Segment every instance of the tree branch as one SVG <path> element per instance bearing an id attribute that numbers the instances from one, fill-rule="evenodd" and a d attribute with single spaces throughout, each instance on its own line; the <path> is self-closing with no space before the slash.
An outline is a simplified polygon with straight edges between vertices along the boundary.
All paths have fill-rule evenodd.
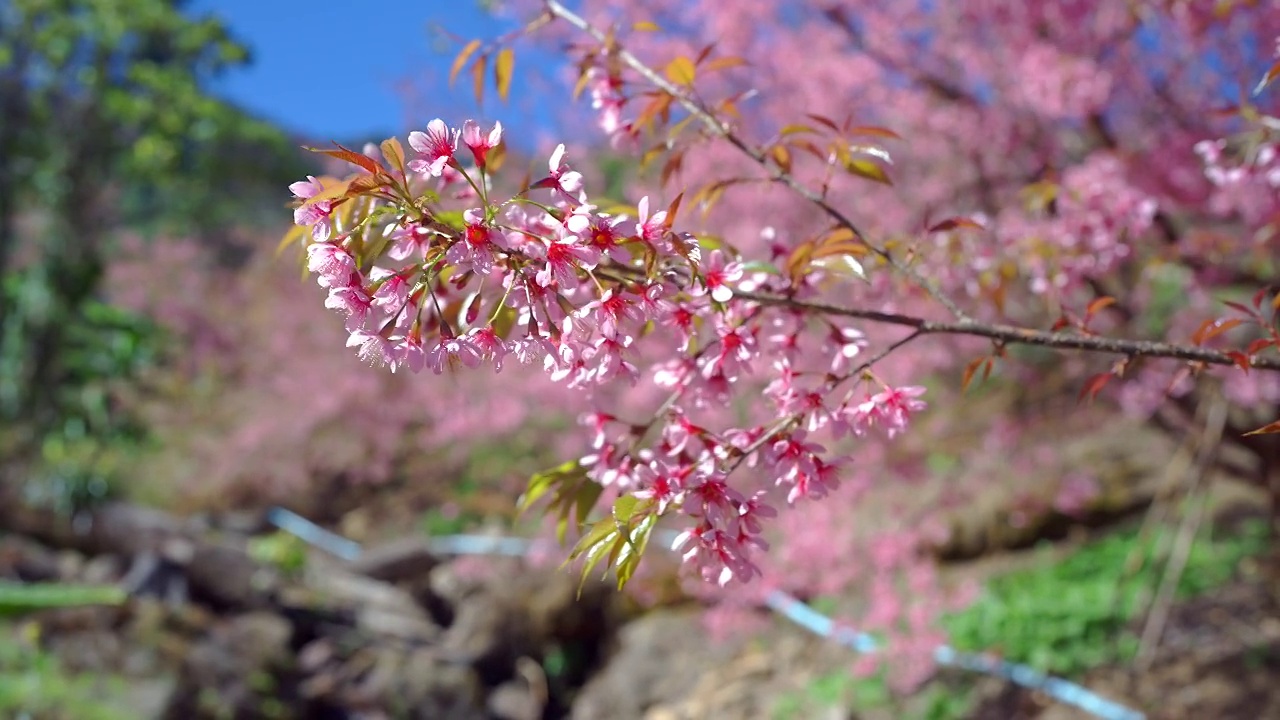
<path id="1" fill-rule="evenodd" d="M 771 178 L 785 185 L 801 197 L 820 209 L 837 223 L 853 232 L 870 250 L 928 294 L 958 319 L 964 320 L 968 317 L 957 304 L 911 267 L 902 263 L 883 248 L 869 241 L 866 236 L 850 218 L 816 192 L 787 172 L 771 164 L 765 153 L 749 145 L 718 118 L 676 85 L 651 68 L 626 49 L 618 48 L 614 56 L 654 86 L 665 92 L 716 135 L 747 156 L 768 173 Z M 556 0 L 543 0 L 549 14 L 565 20 L 603 44 L 610 42 L 608 36 Z"/>
<path id="2" fill-rule="evenodd" d="M 914 328 L 919 334 L 962 335 L 987 338 L 1005 345 L 1027 345 L 1113 354 L 1131 357 L 1166 358 L 1224 366 L 1236 366 L 1236 361 L 1225 352 L 1208 348 L 1153 341 L 1121 339 L 1060 332 L 1050 332 L 999 324 L 990 324 L 968 319 L 952 322 L 937 322 L 910 315 L 843 307 L 819 302 L 802 301 L 787 297 L 751 292 L 735 292 L 738 297 L 768 305 Z M 1254 358 L 1251 368 L 1280 372 L 1280 358 Z"/>

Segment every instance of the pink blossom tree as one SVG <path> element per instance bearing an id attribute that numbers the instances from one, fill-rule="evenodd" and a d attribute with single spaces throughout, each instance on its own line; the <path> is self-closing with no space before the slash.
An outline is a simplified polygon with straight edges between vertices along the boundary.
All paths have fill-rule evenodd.
<path id="1" fill-rule="evenodd" d="M 878 491 L 931 402 L 960 402 L 955 393 L 925 389 L 943 378 L 962 388 L 1002 370 L 1034 383 L 1051 365 L 1024 348 L 1051 349 L 1077 377 L 1081 399 L 1100 398 L 1173 432 L 1195 428 L 1200 399 L 1222 395 L 1235 405 L 1224 439 L 1245 453 L 1219 456 L 1220 465 L 1279 489 L 1275 438 L 1280 390 L 1275 266 L 1278 211 L 1277 106 L 1266 90 L 1280 15 L 1249 3 L 1175 2 L 751 2 L 735 4 L 588 0 L 576 11 L 555 0 L 517 2 L 533 19 L 508 37 L 465 45 L 453 70 L 472 68 L 480 92 L 490 69 L 500 98 L 515 80 L 515 44 L 524 37 L 564 45 L 604 138 L 658 175 L 629 199 L 596 197 L 589 188 L 593 136 L 571 135 L 516 192 L 497 192 L 504 127 L 432 120 L 425 130 L 365 151 L 323 150 L 356 172 L 296 183 L 295 239 L 361 359 L 392 369 L 470 372 L 519 364 L 541 369 L 583 413 L 587 434 L 580 457 L 532 478 L 522 505 L 547 501 L 561 533 L 580 530 L 572 555 L 631 579 L 661 518 L 671 518 L 678 532 L 672 546 L 693 576 L 748 600 L 773 583 L 835 588 L 861 576 L 871 585 L 867 622 L 894 635 L 909 685 L 927 673 L 931 618 L 946 605 L 919 550 L 945 532 L 929 503 L 879 501 L 895 524 L 849 527 L 848 512 Z M 827 507 L 824 521 L 789 524 L 794 508 Z M 805 546 L 833 562 L 805 568 Z M 831 548 L 859 546 L 861 556 L 831 558 Z M 766 554 L 771 534 L 783 537 L 776 554 Z"/>

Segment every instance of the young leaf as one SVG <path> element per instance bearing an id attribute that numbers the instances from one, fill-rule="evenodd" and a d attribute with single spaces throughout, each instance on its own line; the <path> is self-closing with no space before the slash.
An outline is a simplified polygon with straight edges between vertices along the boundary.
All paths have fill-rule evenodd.
<path id="1" fill-rule="evenodd" d="M 335 142 L 337 149 L 304 148 L 312 152 L 317 152 L 356 165 L 372 174 L 384 169 L 376 160 L 360 153 L 351 150 Z"/>
<path id="2" fill-rule="evenodd" d="M 792 168 L 791 154 L 786 146 L 779 144 L 772 147 L 770 151 L 770 155 L 774 161 L 783 172 L 790 173 Z"/>
<path id="3" fill-rule="evenodd" d="M 514 49 L 504 48 L 498 53 L 494 65 L 495 84 L 499 98 L 505 103 L 508 98 L 513 74 L 515 59 Z"/>
<path id="4" fill-rule="evenodd" d="M 484 85 L 485 74 L 487 67 L 488 56 L 483 54 L 478 57 L 473 65 L 473 88 L 478 106 L 483 105 Z"/>
<path id="5" fill-rule="evenodd" d="M 868 135 L 900 140 L 904 139 L 900 135 L 886 128 L 875 126 L 856 126 L 848 129 L 846 134 L 851 135 Z"/>
<path id="6" fill-rule="evenodd" d="M 893 184 L 884 169 L 872 161 L 860 158 L 848 157 L 844 162 L 845 169 L 850 173 L 857 176 L 869 179 L 882 184 L 891 186 Z"/>
<path id="7" fill-rule="evenodd" d="M 824 116 L 813 114 L 807 114 L 807 117 L 825 126 L 834 132 L 840 133 L 840 127 L 832 120 Z"/>
<path id="8" fill-rule="evenodd" d="M 1266 434 L 1275 434 L 1280 433 L 1280 420 L 1278 420 L 1244 434 L 1247 436 L 1259 435 Z"/>
<path id="9" fill-rule="evenodd" d="M 716 43 L 712 42 L 702 48 L 694 60 L 694 66 L 701 66 L 702 64 L 715 48 Z"/>
<path id="10" fill-rule="evenodd" d="M 405 156 L 403 147 L 397 138 L 392 137 L 385 140 L 381 143 L 380 148 L 384 158 L 397 170 L 403 179 L 405 172 Z"/>
<path id="11" fill-rule="evenodd" d="M 943 220 L 929 227 L 926 231 L 930 233 L 948 231 L 963 228 L 979 230 L 985 230 L 985 227 L 972 219 L 960 217 L 955 217 Z"/>
<path id="12" fill-rule="evenodd" d="M 692 84 L 696 76 L 695 66 L 692 60 L 685 56 L 678 56 L 671 61 L 666 67 L 664 72 L 667 78 L 673 83 L 677 85 L 687 86 Z"/>
<path id="13" fill-rule="evenodd" d="M 1104 373 L 1100 373 L 1092 377 L 1087 381 L 1082 389 L 1078 399 L 1083 400 L 1087 397 L 1091 403 L 1114 375 L 1109 372 Z"/>
<path id="14" fill-rule="evenodd" d="M 1275 62 L 1253 90 L 1253 95 L 1258 95 L 1270 84 L 1278 78 L 1280 78 L 1280 62 Z"/>
<path id="15" fill-rule="evenodd" d="M 706 73 L 747 65 L 748 63 L 745 59 L 737 56 L 724 56 L 713 59 L 703 66 L 703 72 Z"/>
<path id="16" fill-rule="evenodd" d="M 1086 317 L 1091 318 L 1104 309 L 1116 303 L 1116 298 L 1108 296 L 1103 296 L 1090 302 L 1086 309 Z"/>
<path id="17" fill-rule="evenodd" d="M 1217 336 L 1239 325 L 1243 324 L 1243 320 L 1235 318 L 1229 319 L 1214 319 L 1206 320 L 1197 330 L 1192 336 L 1192 342 L 1198 346 Z"/>
<path id="18" fill-rule="evenodd" d="M 456 57 L 451 68 L 449 78 L 449 84 L 452 88 L 457 76 L 465 65 L 467 61 L 481 45 L 481 39 L 473 39 L 465 45 Z"/>
<path id="19" fill-rule="evenodd" d="M 788 124 L 779 130 L 779 135 L 783 137 L 795 134 L 807 133 L 818 134 L 818 131 L 811 127 L 803 124 Z"/>

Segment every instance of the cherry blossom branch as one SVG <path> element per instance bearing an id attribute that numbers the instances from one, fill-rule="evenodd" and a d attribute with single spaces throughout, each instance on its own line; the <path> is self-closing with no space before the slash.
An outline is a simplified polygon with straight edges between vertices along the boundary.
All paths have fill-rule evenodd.
<path id="1" fill-rule="evenodd" d="M 1216 365 L 1237 366 L 1237 360 L 1228 353 L 1213 349 L 1154 341 L 1134 340 L 1044 331 L 999 324 L 989 324 L 969 319 L 952 322 L 931 321 L 915 316 L 845 307 L 818 302 L 804 301 L 780 296 L 738 291 L 736 296 L 763 304 L 915 328 L 917 332 L 910 337 L 928 334 L 964 335 L 987 338 L 1003 344 L 1031 345 L 1054 348 L 1116 354 L 1133 357 L 1168 358 Z M 1280 358 L 1251 358 L 1250 367 L 1263 370 L 1280 371 Z"/>
<path id="2" fill-rule="evenodd" d="M 959 320 L 967 320 L 968 316 L 958 305 L 914 269 L 895 258 L 885 249 L 869 241 L 853 220 L 787 171 L 773 165 L 765 153 L 752 147 L 736 134 L 732 129 L 685 92 L 624 48 L 616 48 L 616 58 L 640 75 L 651 84 L 665 92 L 715 134 L 755 162 L 775 181 L 781 183 L 810 203 L 816 206 L 840 225 L 850 230 L 875 254 L 927 293 Z M 609 43 L 609 36 L 556 0 L 543 0 L 549 13 L 566 21 L 602 43 Z"/>

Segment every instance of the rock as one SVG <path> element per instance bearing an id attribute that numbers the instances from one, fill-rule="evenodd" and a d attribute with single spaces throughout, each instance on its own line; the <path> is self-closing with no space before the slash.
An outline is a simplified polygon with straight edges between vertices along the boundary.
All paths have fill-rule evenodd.
<path id="1" fill-rule="evenodd" d="M 403 698 L 405 706 L 412 708 L 414 720 L 487 720 L 484 704 L 484 692 L 480 678 L 474 670 L 465 666 L 442 663 L 432 650 L 425 648 L 417 648 L 407 653 L 396 689 L 399 697 Z"/>
<path id="2" fill-rule="evenodd" d="M 584 686 L 575 701 L 571 713 L 573 720 L 612 720 L 616 718 L 641 718 L 650 709 L 662 702 L 684 697 L 695 688 L 708 669 L 725 663 L 736 651 L 738 643 L 713 644 L 706 641 L 699 611 L 664 611 L 651 613 L 625 625 L 619 633 L 618 648 L 605 667 Z"/>
<path id="3" fill-rule="evenodd" d="M 19 536 L 6 536 L 0 539 L 0 577 L 13 578 L 28 582 L 52 581 L 62 577 L 63 565 L 60 554 L 40 544 Z"/>
<path id="4" fill-rule="evenodd" d="M 360 557 L 349 564 L 351 571 L 385 582 L 398 583 L 428 576 L 440 561 L 431 551 L 425 538 L 407 537 L 372 548 L 361 553 Z"/>
<path id="5" fill-rule="evenodd" d="M 536 654 L 539 649 L 535 637 L 531 618 L 527 610 L 510 600 L 487 594 L 471 596 L 458 608 L 454 623 L 446 630 L 441 642 L 441 651 L 452 661 L 470 664 L 487 684 L 496 684 L 512 676 L 516 659 L 526 655 Z"/>
<path id="6" fill-rule="evenodd" d="M 123 687 L 116 702 L 123 710 L 127 709 L 128 716 L 142 720 L 161 720 L 164 716 L 167 707 L 172 703 L 178 687 L 178 680 L 172 673 L 146 678 L 131 678 Z"/>
<path id="7" fill-rule="evenodd" d="M 541 701 L 525 682 L 517 681 L 508 681 L 490 691 L 487 702 L 488 713 L 496 720 L 540 720 L 543 716 L 545 702 Z"/>
<path id="8" fill-rule="evenodd" d="M 192 593 L 215 604 L 234 609 L 261 608 L 268 604 L 269 595 L 278 582 L 278 578 L 272 569 L 257 562 L 244 547 L 227 544 L 199 543 L 193 547 L 190 562 L 185 569 Z"/>
<path id="9" fill-rule="evenodd" d="M 192 649 L 182 667 L 178 688 L 164 715 L 168 720 L 198 720 L 226 717 L 256 716 L 262 703 L 282 694 L 279 679 L 292 669 L 292 627 L 283 617 L 267 612 L 253 612 L 235 617 L 216 627 L 211 634 Z"/>
<path id="10" fill-rule="evenodd" d="M 109 555 L 99 555 L 84 562 L 78 573 L 63 575 L 64 578 L 72 579 L 89 584 L 105 584 L 119 581 L 123 574 L 123 564 L 119 556 Z"/>
<path id="11" fill-rule="evenodd" d="M 312 602 L 325 609 L 350 609 L 354 611 L 357 627 L 375 635 L 422 641 L 431 640 L 439 636 L 441 630 L 409 593 L 393 585 L 337 568 L 319 565 L 307 568 L 306 583 L 313 596 Z"/>

